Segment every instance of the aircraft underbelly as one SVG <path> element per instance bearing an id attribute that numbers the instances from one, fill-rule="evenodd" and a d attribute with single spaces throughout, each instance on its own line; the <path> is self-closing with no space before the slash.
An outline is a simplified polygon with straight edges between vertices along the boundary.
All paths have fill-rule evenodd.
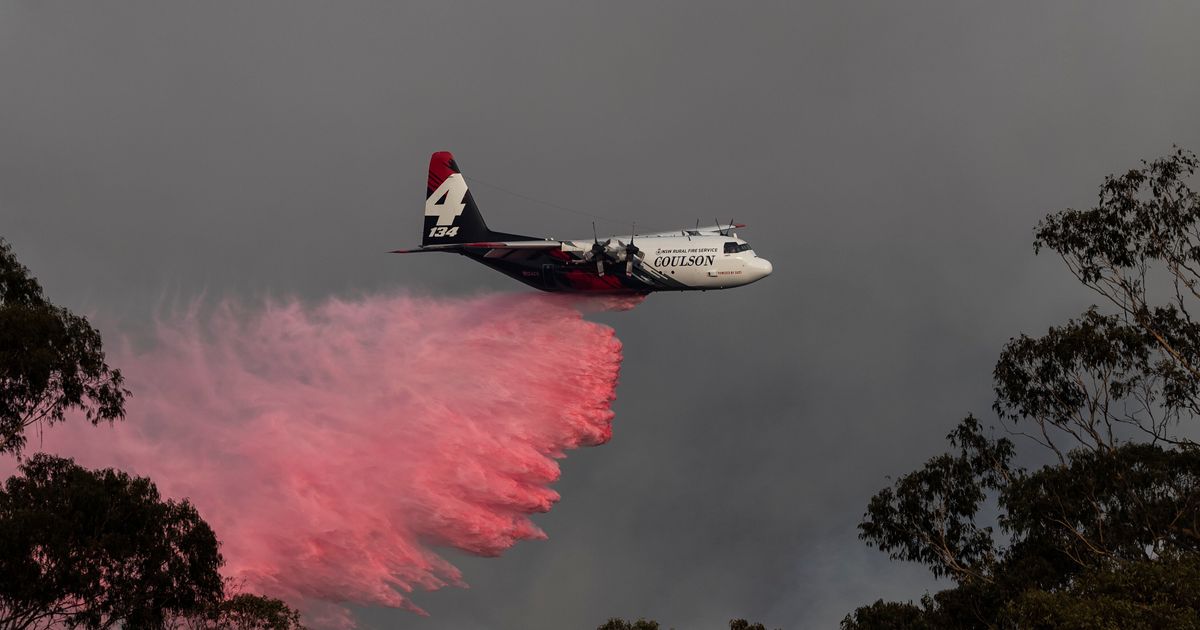
<path id="1" fill-rule="evenodd" d="M 594 267 L 565 263 L 548 256 L 536 256 L 522 261 L 512 261 L 475 256 L 469 256 L 475 260 L 539 290 L 550 292 L 596 293 L 644 293 L 670 289 L 648 283 L 637 277 L 629 276 L 615 270 L 602 276 L 596 275 Z"/>

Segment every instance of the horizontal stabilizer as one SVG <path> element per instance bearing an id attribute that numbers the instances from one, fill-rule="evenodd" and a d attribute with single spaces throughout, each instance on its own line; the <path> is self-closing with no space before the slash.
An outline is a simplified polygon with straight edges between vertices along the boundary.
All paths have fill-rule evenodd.
<path id="1" fill-rule="evenodd" d="M 561 241 L 551 240 L 539 240 L 535 241 L 520 241 L 467 243 L 462 246 L 466 248 L 479 249 L 559 249 L 562 245 Z"/>
<path id="2" fill-rule="evenodd" d="M 562 242 L 555 240 L 531 240 L 527 241 L 485 242 L 455 243 L 424 246 L 418 249 L 394 250 L 388 253 L 414 253 L 438 251 L 456 252 L 466 249 L 532 249 L 536 250 L 557 249 L 562 248 Z"/>

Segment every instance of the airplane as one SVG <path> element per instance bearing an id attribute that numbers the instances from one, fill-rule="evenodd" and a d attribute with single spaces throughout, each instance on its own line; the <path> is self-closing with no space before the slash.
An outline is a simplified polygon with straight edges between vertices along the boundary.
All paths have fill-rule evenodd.
<path id="1" fill-rule="evenodd" d="M 451 152 L 441 151 L 432 154 L 429 167 L 421 247 L 415 249 L 395 250 L 390 253 L 450 252 L 463 255 L 538 289 L 550 292 L 640 294 L 661 291 L 716 290 L 744 286 L 760 280 L 772 272 L 772 263 L 756 255 L 749 244 L 732 231 L 746 226 L 740 223 L 659 233 L 615 236 L 600 242 L 593 222 L 593 239 L 561 240 L 490 231 Z"/>

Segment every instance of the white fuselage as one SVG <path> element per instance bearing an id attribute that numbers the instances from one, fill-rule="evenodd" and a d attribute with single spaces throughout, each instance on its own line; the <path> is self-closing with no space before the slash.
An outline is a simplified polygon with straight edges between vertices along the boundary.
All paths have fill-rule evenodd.
<path id="1" fill-rule="evenodd" d="M 701 290 L 730 288 L 750 284 L 772 273 L 772 265 L 768 260 L 758 257 L 745 241 L 732 234 L 728 236 L 635 236 L 634 242 L 641 252 L 640 265 L 647 270 L 684 285 L 688 288 Z M 585 250 L 591 243 L 582 240 L 571 242 L 575 246 Z M 629 243 L 629 236 L 612 237 L 613 242 Z"/>

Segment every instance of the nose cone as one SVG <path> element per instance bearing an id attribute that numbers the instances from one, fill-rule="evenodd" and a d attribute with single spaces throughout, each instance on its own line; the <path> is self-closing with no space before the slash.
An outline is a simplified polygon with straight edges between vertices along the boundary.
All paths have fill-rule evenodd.
<path id="1" fill-rule="evenodd" d="M 746 272 L 749 277 L 749 281 L 752 282 L 759 280 L 771 274 L 773 270 L 772 264 L 766 259 L 757 257 L 746 261 Z"/>

